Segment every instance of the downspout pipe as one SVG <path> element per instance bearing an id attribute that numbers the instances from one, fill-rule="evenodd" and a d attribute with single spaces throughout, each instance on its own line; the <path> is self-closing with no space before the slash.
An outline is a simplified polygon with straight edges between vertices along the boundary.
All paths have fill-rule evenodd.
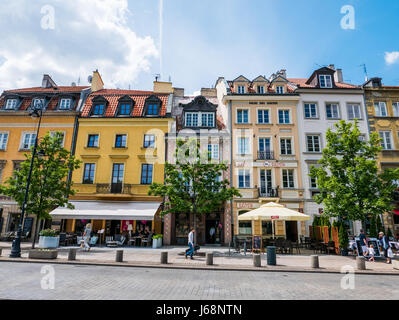
<path id="1" fill-rule="evenodd" d="M 232 121 L 232 103 L 230 99 L 228 106 L 229 120 L 230 140 L 230 186 L 232 189 L 233 185 L 233 142 Z M 233 240 L 234 234 L 234 229 L 233 208 L 233 199 L 231 199 L 230 202 L 230 207 L 231 213 L 230 211 L 231 217 L 231 235 L 230 240 L 229 242 L 231 247 L 231 241 Z"/>

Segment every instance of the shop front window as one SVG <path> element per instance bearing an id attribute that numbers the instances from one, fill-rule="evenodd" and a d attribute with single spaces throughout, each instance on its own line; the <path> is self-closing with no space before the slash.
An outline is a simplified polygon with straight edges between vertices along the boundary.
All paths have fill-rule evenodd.
<path id="1" fill-rule="evenodd" d="M 187 244 L 187 238 L 189 231 L 189 221 L 188 214 L 186 213 L 180 213 L 176 215 L 176 230 L 175 228 L 176 234 L 176 242 L 179 244 L 179 238 L 183 238 L 183 243 L 181 244 Z"/>
<path id="2" fill-rule="evenodd" d="M 14 232 L 18 230 L 18 226 L 20 221 L 20 213 L 10 213 L 9 216 L 8 230 L 6 231 L 13 232 Z"/>
<path id="3" fill-rule="evenodd" d="M 239 221 L 239 234 L 242 235 L 252 235 L 252 225 L 251 221 Z M 245 211 L 241 211 L 237 214 L 241 215 L 249 211 L 247 210 L 243 210 Z"/>
<path id="4" fill-rule="evenodd" d="M 270 221 L 263 221 L 262 224 L 262 235 L 272 235 L 272 222 Z"/>

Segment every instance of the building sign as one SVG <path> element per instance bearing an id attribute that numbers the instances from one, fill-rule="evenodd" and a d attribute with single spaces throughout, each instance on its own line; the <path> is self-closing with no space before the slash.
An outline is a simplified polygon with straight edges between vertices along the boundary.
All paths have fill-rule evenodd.
<path id="1" fill-rule="evenodd" d="M 240 209 L 247 209 L 258 208 L 260 206 L 259 203 L 243 202 L 237 202 L 237 208 Z"/>
<path id="2" fill-rule="evenodd" d="M 274 220 L 278 220 L 279 218 L 279 216 L 271 216 L 271 219 Z"/>
<path id="3" fill-rule="evenodd" d="M 297 163 L 290 163 L 271 161 L 258 162 L 244 161 L 236 161 L 235 165 L 239 168 L 261 167 L 273 167 L 277 168 L 286 167 L 297 167 Z"/>

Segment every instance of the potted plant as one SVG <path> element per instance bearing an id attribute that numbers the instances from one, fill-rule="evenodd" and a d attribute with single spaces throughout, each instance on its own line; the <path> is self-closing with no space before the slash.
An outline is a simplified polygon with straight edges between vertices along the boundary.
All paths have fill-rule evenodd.
<path id="1" fill-rule="evenodd" d="M 54 249 L 30 249 L 29 252 L 28 258 L 31 259 L 45 259 L 47 260 L 52 259 L 56 259 L 58 255 L 58 250 Z"/>
<path id="2" fill-rule="evenodd" d="M 39 236 L 40 234 L 39 243 L 39 248 L 58 248 L 59 244 L 59 237 L 57 231 L 50 229 L 46 229 L 41 231 L 40 230 Z"/>
<path id="3" fill-rule="evenodd" d="M 161 234 L 158 234 L 154 235 L 152 239 L 153 239 L 153 248 L 158 248 L 162 247 L 162 241 L 163 235 Z"/>
<path id="4" fill-rule="evenodd" d="M 339 228 L 339 244 L 342 256 L 347 256 L 348 254 L 348 246 L 349 240 L 348 235 L 345 224 L 342 222 L 341 221 Z"/>

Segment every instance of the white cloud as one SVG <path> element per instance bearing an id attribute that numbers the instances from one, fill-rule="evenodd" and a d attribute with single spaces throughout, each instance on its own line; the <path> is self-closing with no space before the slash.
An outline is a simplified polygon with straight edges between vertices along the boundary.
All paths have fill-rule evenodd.
<path id="1" fill-rule="evenodd" d="M 201 95 L 201 91 L 199 89 L 198 91 L 194 91 L 193 93 L 187 95 L 190 96 L 194 96 L 195 97 Z"/>
<path id="2" fill-rule="evenodd" d="M 153 39 L 148 36 L 140 37 L 131 29 L 132 22 L 127 0 L 81 0 L 67 1 L 57 0 L 49 1 L 14 0 L 0 2 L 0 36 L 2 40 L 0 46 L 0 90 L 21 87 L 37 86 L 41 84 L 41 76 L 46 73 L 51 75 L 58 85 L 67 85 L 81 77 L 81 85 L 87 85 L 87 77 L 95 68 L 99 70 L 107 87 L 116 87 L 127 88 L 129 84 L 134 84 L 141 72 L 149 72 L 152 60 L 157 58 L 159 54 Z M 55 8 L 55 30 L 45 30 L 41 28 L 41 20 L 44 16 L 40 12 L 42 7 L 49 4 Z"/>
<path id="3" fill-rule="evenodd" d="M 386 64 L 390 65 L 395 63 L 399 62 L 399 51 L 396 51 L 392 52 L 385 52 L 385 60 Z"/>

